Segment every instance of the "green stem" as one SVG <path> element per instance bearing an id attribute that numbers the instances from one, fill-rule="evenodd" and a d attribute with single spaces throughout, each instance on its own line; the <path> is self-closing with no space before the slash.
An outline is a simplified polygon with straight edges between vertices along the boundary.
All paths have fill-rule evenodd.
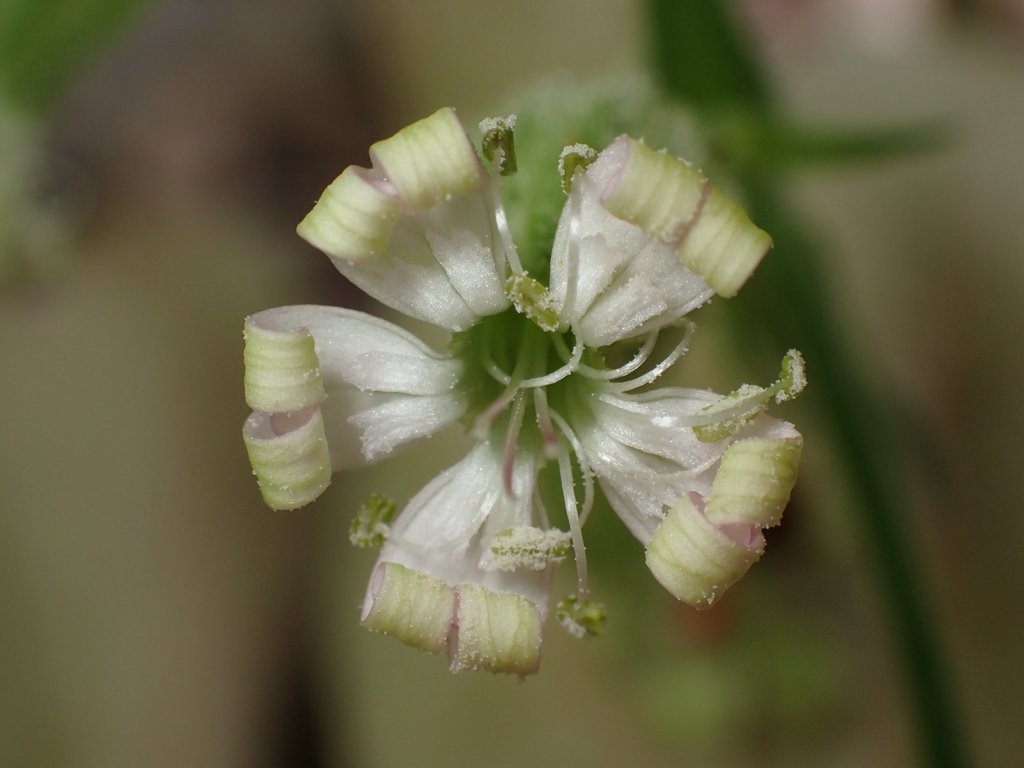
<path id="1" fill-rule="evenodd" d="M 777 232 L 781 247 L 771 255 L 778 284 L 786 287 L 787 298 L 801 319 L 800 346 L 811 364 L 815 392 L 857 497 L 864 538 L 871 549 L 880 595 L 901 663 L 922 748 L 923 764 L 940 768 L 955 768 L 968 765 L 962 723 L 947 674 L 938 631 L 910 539 L 903 524 L 906 506 L 887 470 L 886 456 L 873 425 L 882 423 L 876 406 L 867 394 L 860 377 L 845 354 L 842 333 L 827 306 L 827 296 L 813 266 L 817 262 L 811 247 L 793 227 Z M 790 218 L 781 208 L 777 191 L 770 185 L 747 184 L 752 217 L 761 223 L 781 223 Z"/>

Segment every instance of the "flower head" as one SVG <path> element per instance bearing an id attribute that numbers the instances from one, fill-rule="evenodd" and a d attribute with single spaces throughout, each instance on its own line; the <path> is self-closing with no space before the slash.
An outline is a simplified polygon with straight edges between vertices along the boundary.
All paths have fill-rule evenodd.
<path id="1" fill-rule="evenodd" d="M 571 144 L 557 160 L 567 198 L 551 244 L 545 274 L 531 275 L 522 265 L 500 194 L 500 177 L 515 172 L 514 117 L 483 121 L 482 158 L 452 109 L 443 109 L 371 147 L 372 169 L 347 167 L 298 227 L 299 234 L 325 252 L 346 277 L 385 305 L 450 332 L 447 348 L 435 349 L 393 323 L 352 310 L 311 306 L 284 307 L 254 314 L 245 323 L 246 398 L 253 410 L 242 432 L 265 501 L 276 509 L 298 508 L 320 496 L 334 472 L 386 458 L 408 443 L 462 423 L 477 440 L 464 458 L 435 477 L 394 516 L 397 505 L 378 495 L 364 505 L 352 529 L 355 544 L 383 544 L 363 605 L 363 625 L 430 652 L 447 652 L 452 668 L 528 674 L 537 668 L 553 567 L 571 555 L 576 564 L 577 591 L 558 606 L 558 620 L 579 636 L 599 632 L 604 610 L 590 599 L 583 529 L 599 492 L 646 548 L 648 566 L 657 580 L 679 599 L 697 607 L 710 605 L 762 555 L 765 529 L 778 523 L 796 478 L 802 438 L 790 424 L 765 416 L 767 403 L 791 398 L 805 385 L 801 358 L 788 352 L 778 381 L 767 387 L 744 386 L 729 395 L 653 385 L 683 357 L 694 327 L 686 316 L 713 295 L 734 296 L 771 245 L 769 237 L 694 167 L 625 135 L 600 150 Z M 557 495 L 544 492 L 548 475 L 556 478 Z"/>

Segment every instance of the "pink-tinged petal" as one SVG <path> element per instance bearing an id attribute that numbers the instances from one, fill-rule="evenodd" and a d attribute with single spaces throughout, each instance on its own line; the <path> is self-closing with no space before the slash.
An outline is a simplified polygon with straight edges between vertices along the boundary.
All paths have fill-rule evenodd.
<path id="1" fill-rule="evenodd" d="M 466 330 L 481 317 L 498 312 L 508 307 L 504 292 L 505 248 L 495 246 L 490 183 L 471 143 L 453 109 L 443 109 L 370 147 L 374 169 L 346 168 L 297 228 L 300 235 L 325 252 L 348 279 L 377 300 L 408 315 L 453 331 Z"/>
<path id="2" fill-rule="evenodd" d="M 412 440 L 429 436 L 460 419 L 466 407 L 458 388 L 462 364 L 431 349 L 414 335 L 386 321 L 355 311 L 330 307 L 296 306 L 267 310 L 246 320 L 246 398 L 255 409 L 243 433 L 263 488 L 298 487 L 294 481 L 270 481 L 271 469 L 258 464 L 271 458 L 286 463 L 286 448 L 307 458 L 317 451 L 317 485 L 308 480 L 306 495 L 268 499 L 272 506 L 298 506 L 314 499 L 328 484 L 331 472 L 383 458 Z M 315 421 L 317 425 L 317 443 L 302 427 Z M 303 434 L 309 442 L 301 445 L 296 442 Z"/>

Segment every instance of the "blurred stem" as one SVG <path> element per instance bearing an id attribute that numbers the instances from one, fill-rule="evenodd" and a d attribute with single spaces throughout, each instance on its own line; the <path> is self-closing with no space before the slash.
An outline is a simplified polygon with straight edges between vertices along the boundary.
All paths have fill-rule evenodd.
<path id="1" fill-rule="evenodd" d="M 818 263 L 813 247 L 804 239 L 779 201 L 777 187 L 770 182 L 750 183 L 745 185 L 751 216 L 775 235 L 780 246 L 773 253 L 774 270 L 801 329 L 799 345 L 808 360 L 817 402 L 836 443 L 858 501 L 863 536 L 873 556 L 880 595 L 903 669 L 926 766 L 950 768 L 967 765 L 959 716 L 940 647 L 940 637 L 905 525 L 905 502 L 888 473 L 883 438 L 879 433 L 879 408 L 860 382 L 862 378 L 849 359 L 838 322 L 829 310 L 824 284 L 813 267 Z"/>
<path id="2" fill-rule="evenodd" d="M 53 102 L 76 73 L 78 67 L 108 39 L 146 0 L 5 0 L 0 5 L 0 96 L 13 105 L 30 112 L 42 111 Z"/>
<path id="3" fill-rule="evenodd" d="M 820 406 L 858 498 L 864 540 L 871 546 L 881 598 L 903 669 L 925 764 L 939 768 L 954 768 L 967 765 L 962 725 L 947 676 L 937 628 L 912 547 L 903 524 L 905 506 L 887 472 L 886 453 L 879 432 L 879 411 L 847 354 L 840 324 L 832 311 L 818 253 L 785 206 L 778 177 L 769 171 L 770 163 L 751 158 L 735 171 L 744 185 L 751 218 L 772 234 L 777 246 L 759 274 L 759 288 L 770 293 L 762 298 L 771 311 L 758 313 L 760 324 L 771 318 L 775 325 L 766 329 L 779 344 L 800 346 L 807 360 L 812 383 L 812 400 Z M 649 0 L 655 61 L 663 89 L 714 122 L 725 113 L 744 113 L 764 118 L 771 116 L 771 99 L 759 69 L 722 1 Z"/>

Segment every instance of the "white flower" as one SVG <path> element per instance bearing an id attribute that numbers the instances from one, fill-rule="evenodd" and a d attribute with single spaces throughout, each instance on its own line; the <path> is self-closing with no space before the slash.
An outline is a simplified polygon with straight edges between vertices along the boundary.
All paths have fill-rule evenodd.
<path id="1" fill-rule="evenodd" d="M 524 674 L 537 670 L 552 568 L 571 552 L 576 563 L 578 592 L 559 606 L 559 619 L 574 635 L 599 632 L 603 612 L 589 598 L 583 528 L 599 489 L 645 548 L 650 571 L 675 597 L 697 606 L 709 605 L 762 554 L 764 528 L 777 524 L 795 481 L 802 439 L 792 426 L 764 415 L 767 401 L 789 399 L 804 386 L 802 362 L 795 351 L 786 356 L 780 379 L 768 388 L 745 386 L 725 397 L 701 390 L 650 387 L 684 355 L 693 326 L 684 316 L 713 295 L 734 295 L 770 246 L 769 238 L 697 171 L 682 161 L 623 136 L 599 153 L 575 144 L 559 160 L 568 197 L 550 250 L 550 289 L 523 270 L 497 188 L 453 111 L 444 109 L 370 148 L 373 169 L 346 168 L 299 226 L 299 234 L 326 252 L 344 276 L 392 308 L 451 332 L 448 348 L 437 351 L 392 323 L 350 310 L 308 306 L 279 308 L 246 319 L 246 397 L 253 410 L 243 434 L 264 498 L 275 509 L 297 508 L 320 496 L 335 471 L 386 458 L 405 444 L 460 422 L 469 425 L 478 442 L 462 460 L 426 485 L 392 522 L 395 504 L 375 495 L 356 518 L 353 541 L 384 543 L 364 601 L 363 624 L 433 653 L 447 649 L 452 670 L 477 669 Z M 482 123 L 484 154 L 502 174 L 514 171 L 513 118 Z M 562 489 L 557 503 L 541 494 L 539 479 L 554 472 Z M 565 527 L 554 526 L 547 508 L 553 504 Z"/>

